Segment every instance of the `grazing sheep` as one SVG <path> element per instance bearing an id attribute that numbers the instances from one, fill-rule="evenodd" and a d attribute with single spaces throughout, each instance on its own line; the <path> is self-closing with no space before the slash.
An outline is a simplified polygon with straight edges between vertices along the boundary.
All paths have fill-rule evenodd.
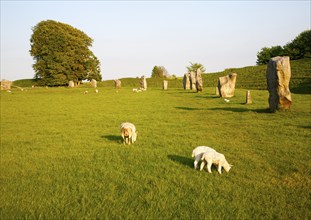
<path id="1" fill-rule="evenodd" d="M 198 162 L 200 161 L 202 157 L 205 152 L 211 152 L 209 151 L 216 152 L 215 150 L 209 147 L 205 146 L 199 146 L 195 148 L 192 153 L 192 157 L 196 158 L 195 159 L 194 164 L 194 168 L 197 169 Z"/>
<path id="2" fill-rule="evenodd" d="M 204 153 L 201 159 L 202 161 L 200 168 L 200 172 L 204 167 L 207 162 L 207 168 L 209 173 L 211 173 L 211 168 L 212 164 L 214 164 L 218 165 L 218 171 L 220 175 L 223 166 L 226 172 L 227 172 L 231 169 L 232 165 L 229 164 L 226 159 L 224 155 L 215 151 L 211 151 Z"/>
<path id="3" fill-rule="evenodd" d="M 130 144 L 135 142 L 137 137 L 137 133 L 135 125 L 129 122 L 125 122 L 120 125 L 121 135 L 123 139 L 123 143 L 126 144 Z"/>

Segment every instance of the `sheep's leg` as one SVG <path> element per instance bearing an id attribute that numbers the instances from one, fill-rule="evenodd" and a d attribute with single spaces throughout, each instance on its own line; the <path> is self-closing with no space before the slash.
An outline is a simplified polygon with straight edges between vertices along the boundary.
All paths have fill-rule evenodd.
<path id="1" fill-rule="evenodd" d="M 125 144 L 125 138 L 123 134 L 121 135 L 122 137 L 123 142 L 122 140 L 123 144 Z"/>
<path id="2" fill-rule="evenodd" d="M 218 170 L 219 174 L 222 174 L 221 169 L 222 171 L 222 165 L 220 163 L 218 166 Z"/>
<path id="3" fill-rule="evenodd" d="M 211 171 L 212 162 L 210 161 L 209 161 L 207 163 L 207 168 L 209 173 L 213 173 Z"/>
<path id="4" fill-rule="evenodd" d="M 194 165 L 194 169 L 197 169 L 197 166 L 198 162 L 195 158 Z"/>
<path id="5" fill-rule="evenodd" d="M 199 161 L 200 161 L 201 157 L 200 155 L 196 155 L 195 158 L 194 164 L 194 168 L 197 169 Z"/>
<path id="6" fill-rule="evenodd" d="M 206 161 L 204 159 L 201 163 L 200 167 L 200 171 L 202 171 L 206 163 Z"/>

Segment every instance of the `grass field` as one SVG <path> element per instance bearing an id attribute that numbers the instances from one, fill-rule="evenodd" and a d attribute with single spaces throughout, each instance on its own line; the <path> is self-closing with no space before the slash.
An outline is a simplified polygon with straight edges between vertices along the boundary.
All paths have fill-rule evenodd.
<path id="1" fill-rule="evenodd" d="M 159 88 L 151 88 L 141 93 L 133 93 L 130 87 L 123 88 L 117 91 L 112 88 L 102 87 L 97 95 L 92 88 L 88 88 L 89 94 L 83 94 L 85 88 L 37 88 L 24 91 L 14 90 L 10 93 L 1 91 L 1 138 L 0 209 L 1 219 L 196 219 L 311 219 L 311 171 L 310 148 L 311 122 L 310 118 L 311 94 L 292 94 L 293 104 L 291 110 L 286 112 L 268 113 L 268 92 L 263 90 L 252 90 L 253 105 L 245 105 L 245 90 L 239 88 L 228 104 L 214 95 L 215 87 L 205 88 L 202 94 L 176 88 L 163 91 Z M 192 149 L 200 145 L 207 145 L 224 154 L 229 162 L 234 165 L 229 173 L 218 174 L 215 167 L 212 174 L 193 169 Z M 121 142 L 119 127 L 123 121 L 130 121 L 136 125 L 138 132 L 137 143 L 125 147 Z"/>

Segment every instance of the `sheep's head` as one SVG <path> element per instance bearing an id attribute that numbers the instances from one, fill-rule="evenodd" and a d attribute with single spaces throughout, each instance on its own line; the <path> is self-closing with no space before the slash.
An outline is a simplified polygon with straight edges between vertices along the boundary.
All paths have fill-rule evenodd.
<path id="1" fill-rule="evenodd" d="M 124 128 L 123 131 L 123 135 L 126 137 L 130 136 L 131 132 L 132 133 L 131 129 L 127 128 Z"/>
<path id="2" fill-rule="evenodd" d="M 233 165 L 230 165 L 227 161 L 223 166 L 226 172 L 229 172 L 232 166 Z"/>

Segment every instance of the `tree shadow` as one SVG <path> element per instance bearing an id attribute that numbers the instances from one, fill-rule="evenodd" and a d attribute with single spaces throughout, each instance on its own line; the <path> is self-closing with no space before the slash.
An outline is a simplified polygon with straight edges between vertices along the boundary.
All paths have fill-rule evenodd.
<path id="1" fill-rule="evenodd" d="M 118 135 L 102 135 L 101 137 L 106 139 L 110 141 L 119 142 L 117 143 L 122 143 L 122 137 Z"/>
<path id="2" fill-rule="evenodd" d="M 193 168 L 193 162 L 195 162 L 191 159 L 190 158 L 177 155 L 168 155 L 168 158 L 172 161 L 188 167 L 191 168 Z"/>

